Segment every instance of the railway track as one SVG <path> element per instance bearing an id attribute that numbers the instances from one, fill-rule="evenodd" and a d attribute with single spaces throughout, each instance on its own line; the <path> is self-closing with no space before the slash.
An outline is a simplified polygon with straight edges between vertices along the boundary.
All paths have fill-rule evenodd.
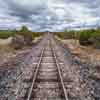
<path id="1" fill-rule="evenodd" d="M 50 39 L 47 39 L 47 43 L 46 44 L 42 50 L 40 58 L 38 63 L 35 69 L 34 74 L 33 80 L 29 90 L 28 95 L 26 100 L 68 100 L 68 98 L 66 90 L 62 76 L 62 74 L 60 70 L 60 66 L 59 62 L 60 62 L 57 58 L 56 53 L 52 45 L 52 43 Z"/>
<path id="2" fill-rule="evenodd" d="M 66 50 L 63 44 L 55 38 L 54 38 L 52 34 L 46 34 L 39 44 L 34 46 L 27 54 L 28 55 L 21 55 L 15 59 L 16 64 L 13 65 L 14 68 L 16 68 L 13 72 L 9 72 L 14 74 L 8 75 L 13 79 L 11 79 L 8 77 L 10 80 L 9 84 L 7 84 L 8 92 L 0 98 L 0 100 L 95 100 L 93 95 L 91 95 L 90 91 L 87 89 L 89 89 L 88 84 L 84 81 L 84 85 L 81 80 L 85 80 L 83 76 L 77 76 L 81 73 L 77 73 L 78 71 L 82 72 L 81 75 L 85 75 L 83 74 L 85 69 L 83 65 L 81 65 L 82 69 L 76 69 L 80 67 L 80 66 L 73 63 L 73 59 L 69 49 Z M 95 94 L 98 92 L 97 89 Z M 85 87 L 80 87 L 83 86 Z M 11 82 L 11 86 L 10 84 Z"/>
<path id="3" fill-rule="evenodd" d="M 73 74 L 71 69 L 78 66 L 72 66 L 72 61 L 71 56 L 69 51 L 66 52 L 64 48 L 61 46 L 63 46 L 60 42 L 53 38 L 53 36 L 49 34 L 48 35 L 46 34 L 41 42 L 33 48 L 32 49 L 30 53 L 25 57 L 25 56 L 19 60 L 23 63 L 18 64 L 21 65 L 17 68 L 21 68 L 21 74 L 18 74 L 18 77 L 16 77 L 16 82 L 15 84 L 16 88 L 14 89 L 16 94 L 10 94 L 7 100 L 95 100 L 90 94 L 86 94 L 84 91 L 80 90 L 80 92 L 77 90 L 75 89 L 80 89 L 79 86 L 80 85 L 76 86 L 77 82 L 73 80 L 77 77 L 79 79 L 77 76 L 73 78 Z M 86 88 L 87 91 L 87 87 L 84 88 L 84 89 Z M 5 100 L 7 99 L 3 99 L 1 100 Z M 76 75 L 75 72 L 74 75 Z"/>

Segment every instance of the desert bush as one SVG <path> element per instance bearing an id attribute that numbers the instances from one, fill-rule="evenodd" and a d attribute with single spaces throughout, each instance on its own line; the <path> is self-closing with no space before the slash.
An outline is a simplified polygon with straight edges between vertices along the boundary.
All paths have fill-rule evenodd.
<path id="1" fill-rule="evenodd" d="M 21 49 L 24 45 L 25 47 L 25 44 L 24 37 L 20 35 L 15 35 L 12 40 L 11 47 L 13 47 L 15 49 Z"/>
<path id="2" fill-rule="evenodd" d="M 0 31 L 0 39 L 6 39 L 12 36 L 14 36 L 14 35 L 13 31 Z"/>
<path id="3" fill-rule="evenodd" d="M 74 31 L 67 31 L 63 32 L 57 32 L 55 33 L 59 38 L 64 39 L 70 39 L 74 38 Z"/>
<path id="4" fill-rule="evenodd" d="M 80 32 L 79 41 L 81 45 L 89 45 L 93 43 L 88 40 L 90 39 L 92 34 L 91 31 L 87 30 Z"/>
<path id="5" fill-rule="evenodd" d="M 100 47 L 100 28 L 96 28 L 98 29 L 90 29 L 86 30 L 72 31 L 67 31 L 55 33 L 59 38 L 66 39 L 76 39 L 80 41 L 78 42 L 82 45 L 86 46 L 90 45 L 94 45 L 94 47 Z"/>

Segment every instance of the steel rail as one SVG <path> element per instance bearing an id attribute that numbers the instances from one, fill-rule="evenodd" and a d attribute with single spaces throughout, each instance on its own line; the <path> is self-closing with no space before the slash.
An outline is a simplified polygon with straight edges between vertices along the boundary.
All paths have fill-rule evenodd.
<path id="1" fill-rule="evenodd" d="M 57 44 L 63 48 L 61 49 L 64 49 L 65 50 L 65 54 L 68 54 L 70 55 L 71 59 L 70 61 L 73 62 L 72 59 L 73 59 L 73 55 L 71 53 L 69 48 L 67 47 L 66 51 L 65 49 L 66 48 L 64 44 L 54 36 L 53 35 L 53 39 L 54 39 L 56 43 L 59 43 Z M 91 97 L 91 100 L 95 100 L 93 96 L 92 95 L 88 95 Z M 68 52 L 69 53 L 67 53 L 67 52 Z"/>
<path id="2" fill-rule="evenodd" d="M 65 98 L 65 100 L 70 100 L 68 98 L 68 94 L 65 87 L 63 79 L 61 74 L 59 62 L 58 62 L 56 54 L 54 48 L 51 46 L 53 54 L 55 61 L 58 71 L 61 83 L 63 90 Z M 52 44 L 51 43 L 51 45 L 52 45 Z"/>
<path id="3" fill-rule="evenodd" d="M 40 66 L 43 56 L 44 52 L 44 48 L 43 48 L 41 53 L 39 61 L 36 67 L 36 71 L 35 71 L 33 79 L 32 84 L 30 88 L 29 93 L 27 99 L 28 100 L 30 100 L 32 93 L 32 92 L 34 85 L 38 72 Z"/>

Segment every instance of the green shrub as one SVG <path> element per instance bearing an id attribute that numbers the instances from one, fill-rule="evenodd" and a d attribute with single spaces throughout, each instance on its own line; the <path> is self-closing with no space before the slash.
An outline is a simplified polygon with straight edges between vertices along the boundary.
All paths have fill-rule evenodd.
<path id="1" fill-rule="evenodd" d="M 93 39 L 94 41 L 96 37 L 100 37 L 100 34 L 96 31 L 98 30 L 91 29 L 89 30 L 87 30 L 79 31 L 80 36 L 79 37 L 79 41 L 81 45 L 90 45 L 94 44 L 94 43 Z M 91 40 L 92 40 L 92 41 L 91 42 Z"/>
<path id="2" fill-rule="evenodd" d="M 86 30 L 74 31 L 68 31 L 55 33 L 57 36 L 63 39 L 78 39 L 81 45 L 86 45 L 84 46 L 88 45 L 92 45 L 94 44 L 97 45 L 95 44 L 99 45 L 100 43 L 100 29 L 98 28 L 96 29 L 90 29 Z"/>
<path id="3" fill-rule="evenodd" d="M 74 31 L 67 31 L 69 32 L 66 31 L 64 32 L 57 32 L 55 33 L 59 38 L 64 39 L 70 39 L 74 38 Z"/>
<path id="4" fill-rule="evenodd" d="M 14 33 L 11 31 L 0 31 L 0 39 L 6 39 L 12 36 L 14 36 Z"/>
<path id="5" fill-rule="evenodd" d="M 12 30 L 10 30 L 0 31 L 0 38 L 2 39 L 6 39 L 10 37 L 17 37 L 15 36 L 19 35 L 23 37 L 25 42 L 27 43 L 25 44 L 31 44 L 35 37 L 38 37 L 42 35 L 44 33 L 38 32 L 33 32 L 29 30 L 26 26 L 22 26 L 22 27 L 19 31 L 15 30 L 10 31 Z"/>
<path id="6" fill-rule="evenodd" d="M 32 32 L 32 39 L 34 40 L 35 37 L 38 37 L 44 34 L 40 32 Z"/>

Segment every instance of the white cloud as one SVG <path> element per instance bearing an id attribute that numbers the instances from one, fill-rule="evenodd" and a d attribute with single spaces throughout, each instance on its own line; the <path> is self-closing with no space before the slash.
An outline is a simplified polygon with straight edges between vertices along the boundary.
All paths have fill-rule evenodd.
<path id="1" fill-rule="evenodd" d="M 83 0 L 85 1 L 79 0 L 19 0 L 5 0 L 7 1 L 0 0 L 0 26 L 10 27 L 12 28 L 19 27 L 24 24 L 26 25 L 35 31 L 42 30 L 50 30 L 54 31 L 59 30 L 59 31 L 64 29 L 68 27 L 75 26 L 81 26 L 85 23 L 87 25 L 96 25 L 100 20 L 100 11 L 99 13 L 100 7 L 99 5 L 100 1 L 98 0 L 94 0 L 96 1 L 91 2 L 91 0 Z"/>

